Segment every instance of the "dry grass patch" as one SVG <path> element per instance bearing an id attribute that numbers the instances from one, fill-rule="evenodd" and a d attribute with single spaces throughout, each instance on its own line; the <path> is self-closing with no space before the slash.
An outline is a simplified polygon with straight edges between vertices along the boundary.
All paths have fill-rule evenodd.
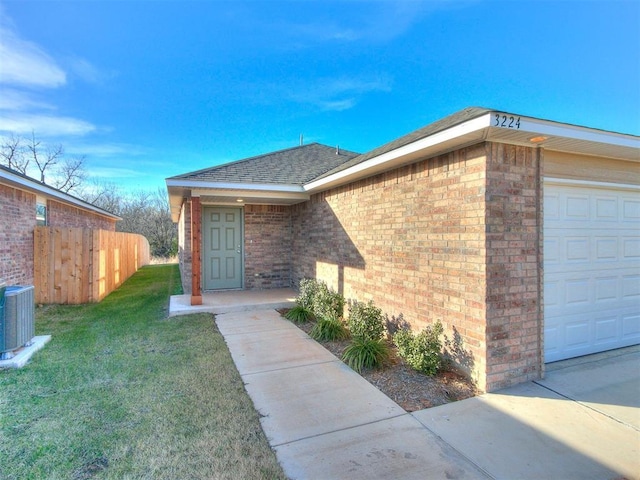
<path id="1" fill-rule="evenodd" d="M 156 479 L 196 478 L 226 478 L 285 479 L 284 475 L 264 435 L 256 412 L 211 315 L 203 314 L 165 319 L 168 297 L 180 287 L 177 265 L 145 267 L 100 304 L 79 306 L 57 306 L 38 309 L 36 326 L 39 334 L 52 333 L 53 339 L 24 369 L 0 371 L 0 479 L 44 478 L 89 479 L 151 478 Z"/>

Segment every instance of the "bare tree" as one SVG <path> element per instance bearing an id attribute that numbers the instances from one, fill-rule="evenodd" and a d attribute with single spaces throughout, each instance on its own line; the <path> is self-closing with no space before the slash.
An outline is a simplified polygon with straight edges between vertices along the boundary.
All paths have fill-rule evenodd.
<path id="1" fill-rule="evenodd" d="M 142 190 L 130 194 L 123 200 L 119 214 L 123 219 L 115 225 L 117 230 L 130 233 L 138 233 L 146 236 L 146 234 L 149 230 L 150 197 L 151 195 L 149 192 Z"/>
<path id="2" fill-rule="evenodd" d="M 138 191 L 124 196 L 116 184 L 93 179 L 92 185 L 86 184 L 89 178 L 84 168 L 86 159 L 83 155 L 71 158 L 65 157 L 62 145 L 49 146 L 38 139 L 33 131 L 30 140 L 26 142 L 19 136 L 12 136 L 2 140 L 0 161 L 6 166 L 26 175 L 32 160 L 40 173 L 40 181 L 67 193 L 72 193 L 92 204 L 121 217 L 122 221 L 118 222 L 116 226 L 117 231 L 136 233 L 143 235 L 149 240 L 152 256 L 169 258 L 177 253 L 177 226 L 171 221 L 170 208 L 166 191 L 160 187 L 156 192 Z"/>
<path id="3" fill-rule="evenodd" d="M 53 183 L 54 187 L 67 193 L 78 190 L 85 182 L 87 178 L 87 175 L 84 169 L 85 156 L 79 156 L 81 157 L 67 158 L 63 159 L 62 163 L 56 171 L 56 177 Z"/>
<path id="4" fill-rule="evenodd" d="M 29 168 L 33 159 L 39 172 L 40 181 L 67 193 L 80 194 L 87 179 L 87 174 L 85 170 L 85 156 L 64 157 L 64 149 L 62 145 L 46 145 L 38 139 L 33 131 L 31 139 L 25 143 L 22 137 L 13 134 L 9 137 L 4 137 L 0 146 L 0 164 L 4 165 L 25 175 L 29 175 Z"/>
<path id="5" fill-rule="evenodd" d="M 30 143 L 27 144 L 27 148 L 31 154 L 32 159 L 34 160 L 40 173 L 40 180 L 42 183 L 46 183 L 45 178 L 45 172 L 52 167 L 57 164 L 60 159 L 64 154 L 63 146 L 59 144 L 56 146 L 49 146 L 43 149 L 41 145 L 41 141 L 36 141 L 35 133 L 33 131 Z"/>
<path id="6" fill-rule="evenodd" d="M 9 168 L 24 174 L 26 174 L 29 163 L 29 158 L 25 154 L 24 148 L 22 144 L 22 138 L 13 134 L 9 137 L 4 137 L 2 144 L 0 147 L 0 162 Z"/>
<path id="7" fill-rule="evenodd" d="M 152 219 L 152 229 L 148 238 L 154 256 L 162 257 L 166 258 L 177 254 L 177 225 L 173 223 L 171 218 L 170 205 L 168 199 L 167 192 L 160 187 L 152 197 L 153 214 Z"/>
<path id="8" fill-rule="evenodd" d="M 142 234 L 149 240 L 152 256 L 168 258 L 177 252 L 177 226 L 171 221 L 170 209 L 166 192 L 161 188 L 154 193 L 140 190 L 125 200 L 119 213 L 123 220 L 119 222 L 116 227 L 118 231 Z"/>
<path id="9" fill-rule="evenodd" d="M 123 195 L 118 185 L 112 182 L 108 182 L 97 179 L 92 179 L 87 187 L 86 182 L 80 190 L 79 195 L 82 199 L 111 213 L 119 215 L 122 209 L 123 199 Z"/>

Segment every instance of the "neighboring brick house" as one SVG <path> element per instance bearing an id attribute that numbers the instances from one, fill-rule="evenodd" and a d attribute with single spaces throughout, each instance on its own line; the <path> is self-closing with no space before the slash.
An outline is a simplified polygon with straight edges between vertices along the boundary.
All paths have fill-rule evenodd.
<path id="1" fill-rule="evenodd" d="M 349 299 L 372 300 L 390 316 L 402 315 L 416 330 L 439 319 L 444 324 L 448 350 L 461 367 L 468 371 L 481 390 L 490 391 L 543 376 L 545 362 L 640 343 L 640 137 L 471 107 L 362 155 L 314 143 L 169 178 L 167 184 L 174 221 L 179 223 L 180 263 L 185 291 L 191 292 L 193 305 L 201 302 L 201 290 L 294 287 L 304 277 L 322 279 Z"/>
<path id="2" fill-rule="evenodd" d="M 34 228 L 38 225 L 46 225 L 54 227 L 65 227 L 88 228 L 115 231 L 115 224 L 119 217 L 88 203 L 8 168 L 0 166 L 0 280 L 9 285 L 32 285 L 34 281 Z"/>

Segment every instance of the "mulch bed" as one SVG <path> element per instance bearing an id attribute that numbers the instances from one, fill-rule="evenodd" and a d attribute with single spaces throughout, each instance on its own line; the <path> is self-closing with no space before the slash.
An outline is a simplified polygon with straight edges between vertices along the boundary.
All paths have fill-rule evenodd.
<path id="1" fill-rule="evenodd" d="M 360 375 L 367 380 L 408 412 L 424 409 L 472 397 L 478 394 L 471 381 L 464 376 L 454 371 L 446 369 L 441 370 L 436 376 L 430 377 L 408 367 L 396 353 L 396 349 L 392 346 L 392 361 L 382 369 L 363 370 Z M 339 341 L 337 342 L 319 342 L 340 360 L 350 341 Z M 294 324 L 308 334 L 313 326 L 313 323 Z M 281 315 L 287 312 L 283 309 Z"/>

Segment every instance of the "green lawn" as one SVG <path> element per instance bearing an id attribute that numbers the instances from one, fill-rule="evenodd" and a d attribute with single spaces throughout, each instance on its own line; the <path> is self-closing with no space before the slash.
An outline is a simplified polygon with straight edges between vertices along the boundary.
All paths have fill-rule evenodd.
<path id="1" fill-rule="evenodd" d="M 211 315 L 201 314 L 167 319 L 168 297 L 179 289 L 179 273 L 176 265 L 145 267 L 99 304 L 76 306 L 51 306 L 37 309 L 36 334 L 52 334 L 52 340 L 21 370 L 0 370 L 0 479 L 87 479 L 92 478 L 207 479 L 285 479 L 284 475 L 260 427 L 258 415 L 244 389 L 243 384 Z"/>

